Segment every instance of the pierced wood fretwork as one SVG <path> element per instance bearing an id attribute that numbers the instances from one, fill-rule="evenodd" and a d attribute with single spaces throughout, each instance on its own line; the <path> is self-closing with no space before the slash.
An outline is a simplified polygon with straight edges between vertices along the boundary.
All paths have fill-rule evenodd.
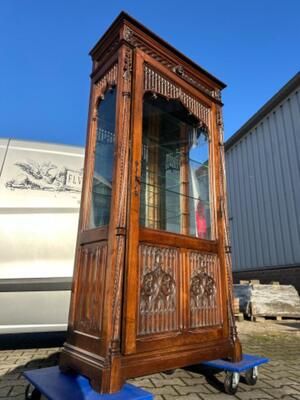
<path id="1" fill-rule="evenodd" d="M 216 254 L 203 253 L 197 252 L 190 252 L 189 257 L 190 269 L 191 273 L 190 278 L 190 328 L 196 328 L 214 326 L 222 323 L 220 298 L 220 275 L 218 258 Z"/>
<path id="2" fill-rule="evenodd" d="M 81 248 L 79 259 L 78 274 L 79 274 L 78 285 L 76 289 L 77 293 L 77 300 L 75 309 L 76 317 L 74 324 L 74 328 L 79 331 L 97 336 L 101 336 L 102 319 L 97 318 L 102 309 L 104 296 L 104 281 L 107 253 L 107 243 L 103 242 L 96 245 L 88 245 Z"/>
<path id="3" fill-rule="evenodd" d="M 108 88 L 117 84 L 118 72 L 118 65 L 116 62 L 105 74 L 105 75 L 100 78 L 95 84 L 95 92 L 96 106 L 98 103 L 98 97 L 104 94 L 104 93 Z"/>
<path id="4" fill-rule="evenodd" d="M 177 295 L 178 289 L 178 278 L 177 274 L 178 258 L 178 250 L 171 248 L 162 248 L 145 244 L 141 244 L 139 253 L 140 273 L 139 304 L 139 313 L 138 334 L 142 335 L 178 330 L 178 315 L 177 317 L 178 305 Z"/>
<path id="5" fill-rule="evenodd" d="M 199 119 L 203 123 L 205 127 L 209 130 L 210 126 L 210 109 L 205 106 L 197 100 L 190 95 L 185 92 L 181 87 L 176 85 L 165 77 L 156 71 L 151 68 L 147 65 L 145 65 L 144 70 L 144 90 L 154 92 L 168 98 L 173 99 L 179 99 L 187 109 Z"/>

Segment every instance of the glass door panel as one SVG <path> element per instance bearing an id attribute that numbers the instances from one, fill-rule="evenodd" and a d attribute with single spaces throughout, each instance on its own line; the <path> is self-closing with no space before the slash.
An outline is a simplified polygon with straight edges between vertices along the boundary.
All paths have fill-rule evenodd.
<path id="1" fill-rule="evenodd" d="M 179 100 L 168 100 L 161 96 L 146 93 L 144 97 L 143 110 L 142 166 L 141 181 L 140 225 L 149 228 L 190 235 L 206 239 L 211 239 L 211 223 L 209 189 L 209 146 L 206 131 L 202 128 L 199 120 L 189 113 Z"/>
<path id="2" fill-rule="evenodd" d="M 116 86 L 105 93 L 103 100 L 100 101 L 98 108 L 95 154 L 94 168 L 91 200 L 89 224 L 90 229 L 108 225 L 110 216 L 112 188 L 113 166 L 114 156 L 115 134 L 116 97 Z"/>

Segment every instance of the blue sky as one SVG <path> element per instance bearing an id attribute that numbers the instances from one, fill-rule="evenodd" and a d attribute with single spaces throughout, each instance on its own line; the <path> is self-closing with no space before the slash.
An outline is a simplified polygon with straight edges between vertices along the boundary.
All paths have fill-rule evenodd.
<path id="1" fill-rule="evenodd" d="M 116 16 L 123 9 L 228 85 L 223 92 L 225 131 L 225 138 L 229 137 L 292 77 L 300 69 L 300 35 L 299 30 L 300 0 L 234 0 L 216 0 L 212 1 L 190 0 L 181 1 L 175 0 L 123 0 L 0 0 L 0 136 L 81 145 L 85 143 L 91 63 L 88 53 Z"/>

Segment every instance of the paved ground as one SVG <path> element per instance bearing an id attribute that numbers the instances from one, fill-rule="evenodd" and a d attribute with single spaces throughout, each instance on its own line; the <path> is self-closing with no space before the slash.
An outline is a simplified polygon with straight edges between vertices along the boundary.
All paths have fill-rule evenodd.
<path id="1" fill-rule="evenodd" d="M 223 391 L 223 373 L 215 375 L 201 375 L 196 367 L 185 369 L 176 370 L 174 374 L 170 376 L 163 374 L 156 374 L 132 380 L 133 384 L 144 388 L 156 395 L 155 400 L 173 400 L 180 399 L 190 400 L 209 399 L 213 400 L 234 398 L 242 400 L 259 399 L 300 399 L 300 321 L 282 321 L 281 323 L 269 322 L 243 322 L 238 324 L 242 343 L 245 352 L 270 357 L 272 361 L 267 365 L 261 366 L 259 371 L 260 375 L 256 387 L 247 386 L 242 380 L 239 386 L 239 390 L 236 396 L 228 396 Z M 58 357 L 58 347 L 46 348 L 32 348 L 22 349 L 19 342 L 15 350 L 8 349 L 0 351 L 0 399 L 24 399 L 24 392 L 27 384 L 21 375 L 22 371 L 35 368 L 56 365 Z M 13 347 L 9 346 L 6 342 L 6 347 Z"/>

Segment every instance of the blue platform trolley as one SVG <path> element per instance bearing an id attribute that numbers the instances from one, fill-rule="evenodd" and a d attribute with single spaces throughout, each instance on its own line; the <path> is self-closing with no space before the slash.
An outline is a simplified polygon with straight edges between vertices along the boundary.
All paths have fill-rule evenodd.
<path id="1" fill-rule="evenodd" d="M 58 366 L 39 369 L 24 372 L 24 376 L 31 383 L 26 387 L 25 400 L 40 400 L 43 396 L 50 400 L 64 400 L 68 399 L 77 400 L 153 400 L 154 396 L 145 390 L 126 383 L 120 391 L 112 394 L 100 394 L 94 391 L 90 384 L 88 379 L 78 374 L 65 374 L 60 371 Z M 255 385 L 258 378 L 258 367 L 263 364 L 269 362 L 268 358 L 261 357 L 244 353 L 242 361 L 235 363 L 220 359 L 205 362 L 200 365 L 207 367 L 225 371 L 224 390 L 227 394 L 233 395 L 237 392 L 241 374 L 243 374 L 248 385 Z M 167 375 L 174 371 L 165 371 Z"/>
<path id="2" fill-rule="evenodd" d="M 227 394 L 233 395 L 237 392 L 241 374 L 243 373 L 247 384 L 252 386 L 255 385 L 258 379 L 258 366 L 269 362 L 268 358 L 247 354 L 243 354 L 243 357 L 241 361 L 235 363 L 228 361 L 220 359 L 209 361 L 202 363 L 202 365 L 207 367 L 225 371 L 226 375 L 224 381 L 224 389 Z"/>

